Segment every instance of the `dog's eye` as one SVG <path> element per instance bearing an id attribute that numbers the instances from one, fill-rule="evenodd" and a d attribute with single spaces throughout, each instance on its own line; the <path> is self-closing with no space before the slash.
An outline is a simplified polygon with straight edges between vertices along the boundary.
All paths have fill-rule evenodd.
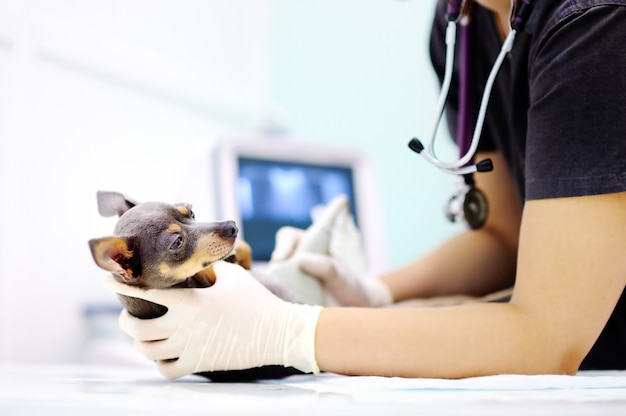
<path id="1" fill-rule="evenodd" d="M 183 240 L 182 236 L 178 236 L 175 241 L 174 241 L 170 247 L 170 249 L 175 250 L 180 248 L 183 244 Z"/>
<path id="2" fill-rule="evenodd" d="M 195 220 L 195 215 L 194 213 L 190 208 L 189 212 L 189 216 L 190 218 Z"/>

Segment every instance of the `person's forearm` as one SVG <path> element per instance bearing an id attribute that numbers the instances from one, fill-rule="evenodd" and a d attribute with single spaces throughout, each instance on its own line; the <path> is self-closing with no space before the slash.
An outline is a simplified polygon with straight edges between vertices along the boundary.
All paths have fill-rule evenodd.
<path id="1" fill-rule="evenodd" d="M 513 286 L 514 281 L 521 214 L 521 209 L 513 179 L 501 154 L 497 152 L 487 152 L 477 155 L 477 159 L 490 158 L 497 174 L 490 172 L 476 176 L 476 185 L 485 192 L 489 203 L 489 215 L 486 225 L 478 231 L 466 230 L 449 240 L 421 259 L 382 277 L 382 280 L 390 290 L 395 301 L 438 296 L 461 295 L 481 296 Z"/>
<path id="2" fill-rule="evenodd" d="M 509 373 L 527 374 L 542 373 L 571 373 L 576 371 L 578 362 L 564 363 L 562 357 L 567 356 L 559 350 L 558 340 L 540 333 L 542 328 L 513 304 L 476 304 L 445 308 L 387 309 L 342 308 L 322 310 L 316 332 L 316 359 L 321 370 L 350 375 L 370 375 L 412 377 L 454 378 Z M 552 342 L 556 345 L 543 345 Z"/>
<path id="3" fill-rule="evenodd" d="M 515 250 L 500 240 L 497 235 L 484 230 L 479 232 L 471 231 L 464 232 L 446 242 L 438 248 L 424 257 L 404 267 L 380 277 L 387 286 L 396 302 L 409 299 L 464 294 L 462 295 L 482 296 L 512 286 L 514 281 L 516 257 Z"/>

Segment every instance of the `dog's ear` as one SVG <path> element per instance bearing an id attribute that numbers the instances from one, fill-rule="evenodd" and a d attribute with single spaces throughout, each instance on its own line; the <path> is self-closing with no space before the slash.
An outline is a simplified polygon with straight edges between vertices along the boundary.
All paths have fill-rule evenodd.
<path id="1" fill-rule="evenodd" d="M 174 206 L 183 216 L 191 219 L 195 219 L 195 215 L 190 204 L 186 203 L 177 203 L 179 204 L 174 204 Z"/>
<path id="2" fill-rule="evenodd" d="M 98 208 L 100 215 L 107 217 L 113 216 L 117 215 L 119 217 L 131 208 L 138 204 L 137 202 L 118 192 L 106 191 L 97 191 L 97 198 Z"/>
<path id="3" fill-rule="evenodd" d="M 137 263 L 134 258 L 134 237 L 103 237 L 89 240 L 89 244 L 94 261 L 101 268 L 111 272 L 120 277 L 124 283 L 132 283 L 137 281 L 139 277 L 134 267 Z"/>

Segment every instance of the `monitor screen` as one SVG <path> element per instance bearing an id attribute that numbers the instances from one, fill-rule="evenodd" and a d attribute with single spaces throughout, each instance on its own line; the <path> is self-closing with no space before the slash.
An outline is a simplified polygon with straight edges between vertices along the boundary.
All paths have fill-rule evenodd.
<path id="1" fill-rule="evenodd" d="M 335 196 L 342 194 L 347 195 L 350 201 L 354 200 L 353 172 L 349 166 L 337 166 L 242 157 L 238 158 L 238 174 L 236 188 L 236 197 L 241 219 L 241 227 L 247 241 L 252 248 L 255 260 L 265 261 L 269 260 L 274 244 L 274 239 L 266 236 L 274 236 L 279 228 L 286 225 L 304 229 L 311 224 L 311 210 L 316 206 L 328 204 Z M 352 202 L 351 209 L 358 226 L 358 219 Z"/>
<path id="2" fill-rule="evenodd" d="M 284 137 L 278 138 L 253 137 L 229 137 L 216 142 L 213 153 L 212 168 L 215 190 L 216 219 L 230 219 L 236 221 L 240 230 L 240 236 L 251 246 L 255 267 L 265 267 L 275 246 L 275 236 L 278 229 L 283 226 L 306 228 L 311 224 L 311 209 L 317 206 L 325 205 L 338 195 L 343 194 L 348 197 L 352 214 L 361 234 L 369 265 L 373 271 L 385 269 L 386 251 L 376 173 L 371 159 L 357 147 L 318 143 Z"/>

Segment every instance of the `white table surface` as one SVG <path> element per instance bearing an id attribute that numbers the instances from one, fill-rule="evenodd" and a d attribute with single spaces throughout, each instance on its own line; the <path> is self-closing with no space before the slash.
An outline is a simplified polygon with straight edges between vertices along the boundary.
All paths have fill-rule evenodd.
<path id="1" fill-rule="evenodd" d="M 626 372 L 582 373 L 576 376 L 499 376 L 460 380 L 406 379 L 371 377 L 346 377 L 329 374 L 314 376 L 296 376 L 281 380 L 252 383 L 213 383 L 194 376 L 172 381 L 165 380 L 155 369 L 114 366 L 108 367 L 89 365 L 26 365 L 0 364 L 0 415 L 124 416 L 177 414 L 184 415 L 206 414 L 227 415 L 282 415 L 387 414 L 391 416 L 410 414 L 545 415 L 626 415 Z"/>

